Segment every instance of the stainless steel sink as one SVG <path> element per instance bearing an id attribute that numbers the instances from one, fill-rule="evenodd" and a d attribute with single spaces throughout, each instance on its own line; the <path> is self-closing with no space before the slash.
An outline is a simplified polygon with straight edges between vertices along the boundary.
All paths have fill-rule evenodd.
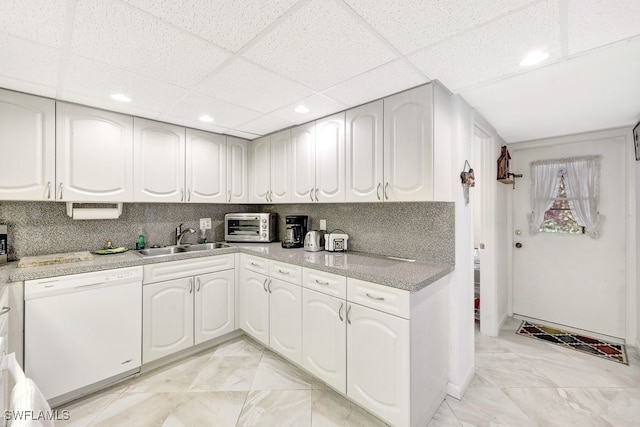
<path id="1" fill-rule="evenodd" d="M 149 248 L 136 251 L 141 257 L 148 257 L 167 256 L 182 253 L 227 248 L 231 246 L 224 243 L 214 242 L 215 243 L 194 244 L 176 245 L 157 248 Z"/>

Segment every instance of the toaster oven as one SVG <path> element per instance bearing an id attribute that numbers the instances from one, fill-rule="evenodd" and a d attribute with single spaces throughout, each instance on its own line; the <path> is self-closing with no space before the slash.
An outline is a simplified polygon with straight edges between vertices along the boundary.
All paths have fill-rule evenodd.
<path id="1" fill-rule="evenodd" d="M 225 240 L 228 242 L 271 242 L 276 240 L 277 236 L 277 213 L 231 213 L 225 215 Z"/>

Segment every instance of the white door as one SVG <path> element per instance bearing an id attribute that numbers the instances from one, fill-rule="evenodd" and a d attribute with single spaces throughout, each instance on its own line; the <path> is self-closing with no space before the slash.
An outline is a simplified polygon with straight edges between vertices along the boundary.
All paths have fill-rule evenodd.
<path id="1" fill-rule="evenodd" d="M 627 232 L 625 228 L 625 140 L 621 138 L 609 138 L 528 149 L 510 150 L 512 157 L 510 168 L 512 172 L 523 173 L 524 177 L 517 180 L 513 198 L 513 313 L 519 315 L 619 338 L 625 338 L 626 303 L 625 268 L 625 243 Z M 541 233 L 534 235 L 529 234 L 528 215 L 531 210 L 530 197 L 531 180 L 530 163 L 537 160 L 565 158 L 574 156 L 602 154 L 600 177 L 600 201 L 597 210 L 606 217 L 600 239 L 593 239 L 585 235 Z"/>
<path id="2" fill-rule="evenodd" d="M 383 158 L 384 151 L 383 144 L 383 100 L 373 102 L 346 111 L 346 202 L 382 201 L 383 169 L 384 165 Z"/>
<path id="3" fill-rule="evenodd" d="M 67 201 L 88 201 L 125 202 L 133 200 L 133 117 L 61 102 L 56 102 L 56 200 Z"/>
<path id="4" fill-rule="evenodd" d="M 302 366 L 310 372 L 335 389 L 343 393 L 346 393 L 346 325 L 345 321 L 346 311 L 346 301 L 311 290 L 304 288 L 302 292 L 303 334 L 303 351 Z"/>
<path id="5" fill-rule="evenodd" d="M 309 203 L 315 201 L 314 195 L 316 186 L 315 183 L 315 122 L 296 127 L 291 130 L 291 161 L 290 165 L 291 169 L 291 202 L 304 203 Z"/>
<path id="6" fill-rule="evenodd" d="M 270 173 L 271 165 L 271 137 L 267 136 L 262 138 L 257 139 L 249 143 L 249 203 L 260 203 L 269 202 L 270 185 L 271 179 Z"/>
<path id="7" fill-rule="evenodd" d="M 301 295 L 301 287 L 278 279 L 269 279 L 270 281 L 268 288 L 270 295 L 270 347 L 277 352 L 300 365 L 302 358 L 302 318 Z"/>
<path id="8" fill-rule="evenodd" d="M 3 160 L 3 172 L 0 178 L 0 200 L 52 200 L 56 197 L 54 193 L 55 177 L 55 101 L 49 99 L 32 96 L 10 91 L 0 90 L 0 150 Z"/>
<path id="9" fill-rule="evenodd" d="M 227 166 L 227 202 L 232 203 L 248 203 L 248 150 L 247 141 L 239 138 L 227 136 L 226 158 Z"/>
<path id="10" fill-rule="evenodd" d="M 142 119 L 135 117 L 134 125 L 134 200 L 149 202 L 183 202 L 185 194 L 185 128 L 165 123 Z"/>
<path id="11" fill-rule="evenodd" d="M 408 426 L 410 422 L 410 326 L 408 320 L 348 302 L 347 329 L 347 396 L 391 424 L 399 426 Z M 421 369 L 430 369 L 427 365 Z"/>
<path id="12" fill-rule="evenodd" d="M 187 129 L 186 134 L 186 201 L 196 203 L 224 203 L 227 197 L 226 186 L 226 136 L 191 129 Z"/>
<path id="13" fill-rule="evenodd" d="M 193 325 L 193 278 L 182 278 L 143 286 L 143 363 L 147 363 L 189 347 L 194 344 Z"/>
<path id="14" fill-rule="evenodd" d="M 384 99 L 384 188 L 385 200 L 396 201 L 429 201 L 433 199 L 433 98 L 431 85 L 416 88 Z"/>
<path id="15" fill-rule="evenodd" d="M 244 269 L 240 272 L 239 308 L 240 312 L 239 314 L 240 324 L 239 328 L 267 346 L 269 346 L 269 295 L 266 286 L 268 280 L 267 276 Z"/>
<path id="16" fill-rule="evenodd" d="M 287 130 L 271 135 L 271 158 L 270 162 L 271 180 L 271 185 L 269 197 L 269 202 L 278 203 L 286 203 L 290 201 L 291 195 L 290 187 L 291 185 L 291 171 L 290 167 L 291 161 L 291 130 Z"/>
<path id="17" fill-rule="evenodd" d="M 235 274 L 234 270 L 226 270 L 224 271 L 201 275 L 195 277 L 194 340 L 196 345 L 235 330 L 234 315 L 234 307 L 235 303 L 234 292 L 234 278 Z"/>
<path id="18" fill-rule="evenodd" d="M 316 187 L 314 198 L 320 202 L 343 202 L 345 199 L 345 113 L 344 112 L 316 121 L 315 165 L 316 171 Z"/>

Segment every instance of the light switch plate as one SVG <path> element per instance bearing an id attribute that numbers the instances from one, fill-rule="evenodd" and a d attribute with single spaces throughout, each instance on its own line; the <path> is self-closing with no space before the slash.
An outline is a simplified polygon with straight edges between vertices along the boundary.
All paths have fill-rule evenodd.
<path id="1" fill-rule="evenodd" d="M 321 218 L 320 223 L 319 229 L 322 230 L 326 230 L 326 220 Z"/>
<path id="2" fill-rule="evenodd" d="M 207 230 L 211 229 L 212 225 L 211 222 L 211 218 L 200 218 L 200 229 L 204 229 Z"/>

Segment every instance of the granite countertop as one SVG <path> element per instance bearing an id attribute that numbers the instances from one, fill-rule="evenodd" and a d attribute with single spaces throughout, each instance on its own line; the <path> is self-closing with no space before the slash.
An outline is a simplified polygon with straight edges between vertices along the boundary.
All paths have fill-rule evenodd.
<path id="1" fill-rule="evenodd" d="M 417 262 L 410 262 L 393 259 L 384 256 L 359 252 L 307 252 L 302 249 L 284 249 L 279 242 L 265 244 L 236 244 L 230 243 L 231 247 L 206 251 L 177 253 L 169 256 L 143 258 L 134 251 L 129 251 L 121 254 L 103 255 L 94 255 L 94 260 L 36 267 L 18 268 L 16 262 L 12 262 L 0 268 L 0 283 L 14 282 L 83 273 L 95 271 L 128 267 L 194 258 L 240 252 L 310 268 L 325 271 L 413 292 L 418 291 L 455 270 L 453 265 L 441 263 Z"/>

